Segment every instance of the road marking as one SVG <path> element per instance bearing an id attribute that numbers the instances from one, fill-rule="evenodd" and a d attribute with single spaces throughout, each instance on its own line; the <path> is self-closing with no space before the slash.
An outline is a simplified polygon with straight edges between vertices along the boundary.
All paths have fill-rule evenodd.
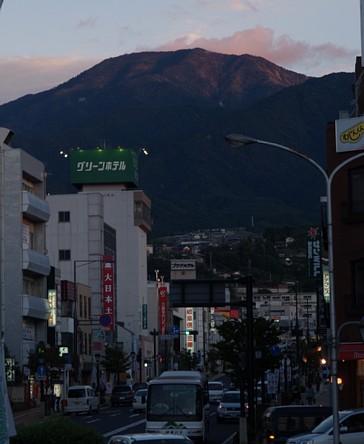
<path id="1" fill-rule="evenodd" d="M 100 419 L 94 419 L 90 421 L 86 421 L 86 423 L 90 424 L 91 423 L 98 422 L 102 419 L 98 418 Z"/>
<path id="2" fill-rule="evenodd" d="M 145 423 L 147 421 L 144 419 L 137 422 L 130 424 L 127 425 L 123 427 L 121 427 L 110 432 L 103 434 L 103 438 L 104 436 L 105 438 L 119 433 L 123 431 L 134 427 L 141 424 Z"/>

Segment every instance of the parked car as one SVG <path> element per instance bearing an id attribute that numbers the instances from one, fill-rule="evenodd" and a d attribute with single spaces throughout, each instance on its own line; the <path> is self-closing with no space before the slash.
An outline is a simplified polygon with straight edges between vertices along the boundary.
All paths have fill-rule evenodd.
<path id="1" fill-rule="evenodd" d="M 223 395 L 221 400 L 218 405 L 216 413 L 217 415 L 217 422 L 220 423 L 230 419 L 238 419 L 241 415 L 240 391 L 226 391 Z"/>
<path id="2" fill-rule="evenodd" d="M 108 444 L 132 444 L 134 443 L 143 444 L 191 444 L 193 441 L 186 436 L 182 435 L 162 434 L 156 433 L 135 433 L 137 434 L 121 435 L 116 435 L 112 436 L 108 442 Z"/>
<path id="3" fill-rule="evenodd" d="M 63 414 L 79 413 L 86 413 L 99 412 L 100 408 L 99 398 L 92 387 L 87 385 L 77 385 L 69 387 L 66 397 L 62 399 L 61 403 Z"/>
<path id="4" fill-rule="evenodd" d="M 286 405 L 284 406 L 272 406 L 267 408 L 262 415 L 261 421 L 257 428 L 258 431 L 256 439 L 256 444 L 284 444 L 289 437 L 303 433 L 309 432 L 325 419 L 332 414 L 332 408 L 318 405 Z"/>
<path id="5" fill-rule="evenodd" d="M 340 444 L 364 444 L 364 408 L 359 409 L 356 409 L 339 412 L 339 422 Z M 333 419 L 332 415 L 323 421 L 309 433 L 294 436 L 289 438 L 286 442 L 288 444 L 331 444 L 333 441 Z"/>
<path id="6" fill-rule="evenodd" d="M 127 384 L 122 384 L 114 387 L 111 394 L 110 398 L 111 404 L 114 408 L 114 406 L 125 405 L 132 405 L 132 404 L 134 397 L 134 391 L 131 385 Z"/>
<path id="7" fill-rule="evenodd" d="M 147 391 L 149 390 L 145 389 L 138 389 L 135 394 L 132 405 L 135 412 L 140 411 L 145 411 L 146 409 Z"/>
<path id="8" fill-rule="evenodd" d="M 216 381 L 209 381 L 208 384 L 209 402 L 212 403 L 219 403 L 222 398 L 224 391 L 224 386 L 222 382 Z"/>

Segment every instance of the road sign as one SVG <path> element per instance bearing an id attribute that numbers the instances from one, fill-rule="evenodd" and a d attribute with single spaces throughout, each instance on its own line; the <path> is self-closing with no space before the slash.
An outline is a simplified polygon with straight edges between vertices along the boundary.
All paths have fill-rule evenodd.
<path id="1" fill-rule="evenodd" d="M 40 365 L 37 367 L 36 380 L 39 381 L 43 381 L 47 379 L 47 375 L 46 366 L 44 365 Z"/>
<path id="2" fill-rule="evenodd" d="M 100 316 L 100 325 L 103 327 L 109 327 L 111 323 L 111 317 L 109 315 L 105 314 L 104 314 Z"/>

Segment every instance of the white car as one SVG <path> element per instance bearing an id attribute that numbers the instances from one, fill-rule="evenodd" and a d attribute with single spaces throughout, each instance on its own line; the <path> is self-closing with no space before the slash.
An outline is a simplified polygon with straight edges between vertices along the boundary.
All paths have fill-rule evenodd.
<path id="1" fill-rule="evenodd" d="M 222 382 L 216 381 L 209 381 L 208 384 L 209 402 L 212 403 L 217 403 L 221 400 L 224 393 L 224 386 Z"/>
<path id="2" fill-rule="evenodd" d="M 108 442 L 108 444 L 134 444 L 132 443 L 147 444 L 191 444 L 192 440 L 184 435 L 161 434 L 157 433 L 135 433 L 137 434 L 123 435 L 116 435 L 112 436 Z"/>
<path id="3" fill-rule="evenodd" d="M 135 412 L 140 411 L 144 411 L 146 410 L 146 406 L 147 394 L 148 390 L 146 389 L 138 389 L 135 394 L 132 405 L 133 409 Z"/>
<path id="4" fill-rule="evenodd" d="M 364 444 L 364 408 L 359 409 L 356 409 L 339 412 L 339 422 L 340 444 Z M 314 428 L 311 433 L 293 436 L 286 441 L 286 444 L 332 444 L 333 440 L 333 417 L 331 415 Z"/>
<path id="5" fill-rule="evenodd" d="M 86 385 L 77 385 L 69 387 L 67 395 L 61 402 L 62 410 L 64 414 L 79 413 L 86 413 L 99 412 L 100 408 L 99 397 L 95 393 L 94 389 L 90 386 Z"/>

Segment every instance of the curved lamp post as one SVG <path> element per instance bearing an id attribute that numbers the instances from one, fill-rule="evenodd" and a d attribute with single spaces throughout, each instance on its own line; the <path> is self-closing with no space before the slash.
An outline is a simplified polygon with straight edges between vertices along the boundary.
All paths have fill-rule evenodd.
<path id="1" fill-rule="evenodd" d="M 254 144 L 260 144 L 283 150 L 303 159 L 315 167 L 321 173 L 325 180 L 327 201 L 328 249 L 329 275 L 330 301 L 330 322 L 331 342 L 330 346 L 331 356 L 332 388 L 333 431 L 333 444 L 339 444 L 340 438 L 338 409 L 339 409 L 338 399 L 337 368 L 337 342 L 336 319 L 335 294 L 333 266 L 334 259 L 333 252 L 332 208 L 332 202 L 331 191 L 332 181 L 338 171 L 342 169 L 347 164 L 359 158 L 364 157 L 364 152 L 361 152 L 345 160 L 336 166 L 329 175 L 315 160 L 301 152 L 280 144 L 262 140 L 239 134 L 229 134 L 224 139 L 235 148 L 241 148 L 247 145 Z"/>

